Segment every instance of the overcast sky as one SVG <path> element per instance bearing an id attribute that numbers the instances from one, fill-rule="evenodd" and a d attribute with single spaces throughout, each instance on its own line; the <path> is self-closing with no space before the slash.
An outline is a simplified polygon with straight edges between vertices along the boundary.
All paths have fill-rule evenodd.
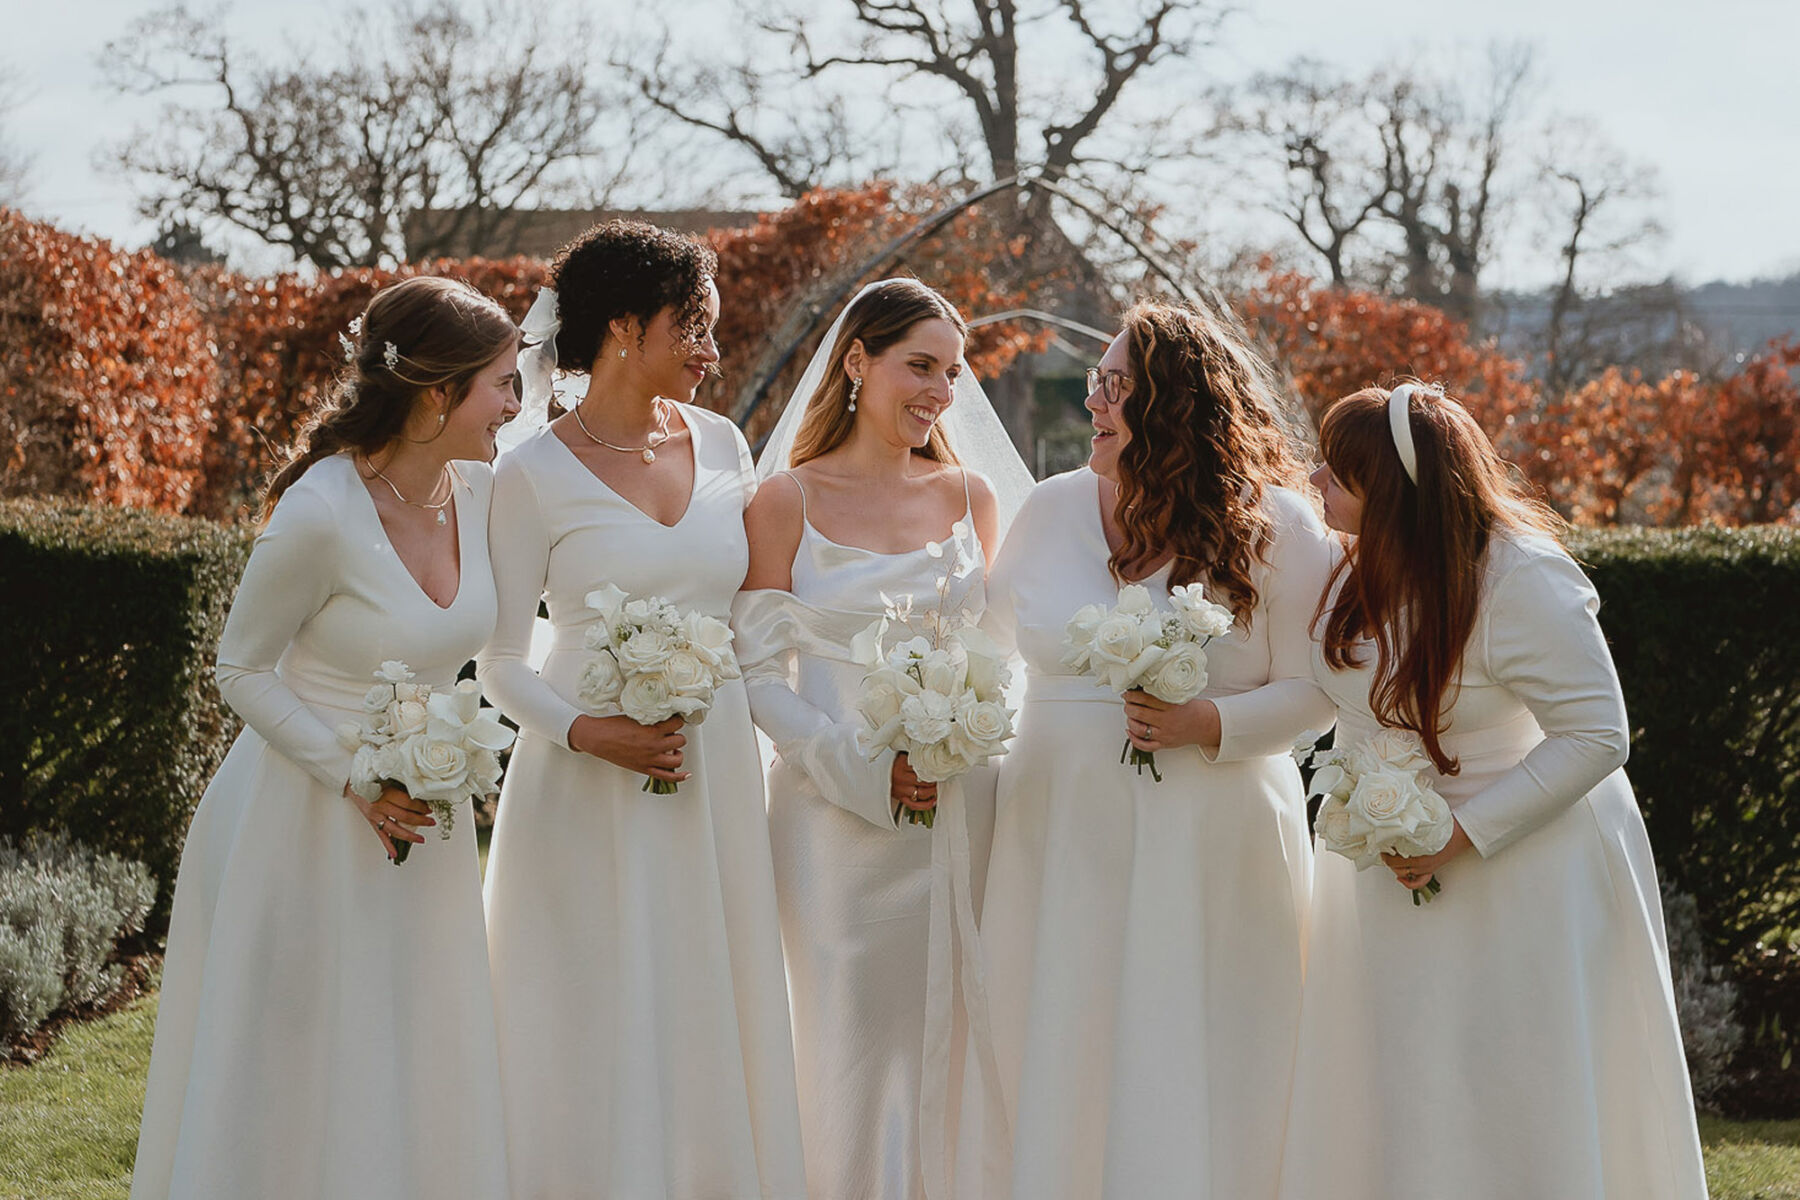
<path id="1" fill-rule="evenodd" d="M 1208 66 L 1217 74 L 1274 68 L 1303 53 L 1352 71 L 1402 53 L 1441 54 L 1460 46 L 1474 51 L 1491 39 L 1527 39 L 1539 48 L 1544 112 L 1592 117 L 1625 152 L 1656 169 L 1663 195 L 1660 215 L 1669 233 L 1652 271 L 1691 282 L 1785 275 L 1800 269 L 1800 0 L 1361 0 L 1246 0 Z M 95 147 L 129 130 L 140 102 L 110 92 L 99 53 L 133 17 L 160 6 L 153 0 L 66 0 L 11 6 L 0 61 L 22 102 L 6 120 L 10 139 L 35 155 L 28 213 L 136 246 L 152 233 L 133 213 L 129 183 L 95 168 Z M 321 9 L 269 0 L 238 0 L 230 14 L 231 27 L 270 53 L 280 53 L 282 33 Z M 697 0 L 668 0 L 659 9 L 674 14 Z M 592 5 L 603 22 L 619 0 Z"/>

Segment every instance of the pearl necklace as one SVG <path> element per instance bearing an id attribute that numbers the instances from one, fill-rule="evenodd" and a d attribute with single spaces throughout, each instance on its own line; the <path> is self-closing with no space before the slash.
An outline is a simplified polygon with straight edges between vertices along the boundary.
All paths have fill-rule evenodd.
<path id="1" fill-rule="evenodd" d="M 444 510 L 454 497 L 453 487 L 442 501 L 436 503 L 411 501 L 404 496 L 393 482 L 372 461 L 365 457 L 364 461 L 377 478 L 387 484 L 397 500 L 406 505 L 435 512 L 436 523 L 440 526 L 447 525 L 447 517 Z M 440 478 L 440 483 L 445 482 L 445 476 L 460 482 L 460 477 L 451 465 L 446 463 Z"/>
<path id="2" fill-rule="evenodd" d="M 656 429 L 649 434 L 645 445 L 637 447 L 620 446 L 607 441 L 592 433 L 586 426 L 582 418 L 579 403 L 572 410 L 580 431 L 594 443 L 618 452 L 640 454 L 643 462 L 649 464 L 656 462 L 655 448 L 671 437 L 667 431 L 668 417 L 668 407 L 659 399 L 656 403 L 658 418 Z"/>

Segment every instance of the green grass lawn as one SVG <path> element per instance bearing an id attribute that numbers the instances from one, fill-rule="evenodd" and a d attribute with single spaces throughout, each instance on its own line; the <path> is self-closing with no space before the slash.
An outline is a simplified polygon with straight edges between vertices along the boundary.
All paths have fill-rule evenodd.
<path id="1" fill-rule="evenodd" d="M 99 1022 L 72 1028 L 38 1064 L 24 1069 L 0 1069 L 0 1200 L 126 1200 L 155 1016 L 154 994 Z M 1800 1121 L 1747 1123 L 1701 1118 L 1713 1200 L 1800 1200 Z"/>

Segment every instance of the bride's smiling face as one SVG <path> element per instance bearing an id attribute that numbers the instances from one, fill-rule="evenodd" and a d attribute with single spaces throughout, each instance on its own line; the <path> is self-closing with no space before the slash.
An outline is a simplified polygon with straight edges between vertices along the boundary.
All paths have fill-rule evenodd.
<path id="1" fill-rule="evenodd" d="M 937 317 L 918 322 L 880 356 L 869 356 L 860 340 L 854 342 L 845 357 L 845 369 L 851 378 L 863 381 L 857 396 L 857 421 L 887 440 L 917 449 L 925 446 L 936 423 L 953 400 L 955 380 L 961 374 L 964 339 L 953 324 Z"/>

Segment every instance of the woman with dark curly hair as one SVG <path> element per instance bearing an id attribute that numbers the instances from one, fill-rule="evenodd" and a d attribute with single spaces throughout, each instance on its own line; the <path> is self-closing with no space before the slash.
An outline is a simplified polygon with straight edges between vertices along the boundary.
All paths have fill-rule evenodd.
<path id="1" fill-rule="evenodd" d="M 495 637 L 477 661 L 484 688 L 522 729 L 499 806 L 485 885 L 513 1195 L 520 1200 L 580 1196 L 801 1199 L 804 1195 L 791 1041 L 760 762 L 743 686 L 737 679 L 720 685 L 703 724 L 639 724 L 613 706 L 592 711 L 578 702 L 594 591 L 611 585 L 636 598 L 662 597 L 682 610 L 726 620 L 749 563 L 744 511 L 756 487 L 748 446 L 731 421 L 690 402 L 719 359 L 712 333 L 719 311 L 712 252 L 689 238 L 639 222 L 613 222 L 593 228 L 562 250 L 526 331 L 550 338 L 525 354 L 589 377 L 575 406 L 500 459 L 491 527 L 500 608 Z M 538 670 L 527 661 L 539 602 L 546 604 L 555 640 Z M 679 786 L 664 795 L 644 790 L 646 777 Z M 542 406 L 541 377 L 525 401 L 528 413 Z M 560 328 L 543 319 L 546 307 L 559 309 Z"/>
<path id="2" fill-rule="evenodd" d="M 1423 779 L 1449 803 L 1453 828 L 1440 851 L 1358 870 L 1348 857 L 1319 854 L 1302 1028 L 1281 1193 L 1290 1200 L 1510 1200 L 1517 1197 L 1628 1197 L 1632 1200 L 1700 1200 L 1707 1191 L 1675 1004 L 1651 846 L 1623 767 L 1631 739 L 1618 679 L 1596 615 L 1599 596 L 1557 539 L 1561 523 L 1517 487 L 1470 413 L 1437 389 L 1405 384 L 1356 392 L 1329 408 L 1322 423 L 1320 485 L 1328 523 L 1353 539 L 1320 605 L 1313 672 L 1338 707 L 1337 746 L 1355 749 L 1385 729 L 1418 739 Z M 1412 901 L 1436 879 L 1441 889 L 1427 906 Z"/>
<path id="3" fill-rule="evenodd" d="M 1093 440 L 1090 466 L 1040 483 L 1011 529 L 988 582 L 988 624 L 1002 643 L 1016 645 L 1028 668 L 1017 739 L 1002 765 L 982 930 L 995 1045 L 1010 1133 L 970 1129 L 968 1101 L 958 1163 L 972 1195 L 1036 1200 L 1165 1197 L 1267 1200 L 1275 1195 L 1298 1016 L 1311 859 L 1300 780 L 1289 752 L 1298 734 L 1328 725 L 1332 709 L 1311 678 L 1307 624 L 1330 566 L 1331 542 L 1309 503 L 1273 407 L 1264 367 L 1219 317 L 1181 306 L 1138 304 L 1089 377 Z M 1080 606 L 1115 604 L 1122 584 L 1142 583 L 1161 607 L 1174 586 L 1196 583 L 1237 617 L 1233 629 L 1206 647 L 1208 683 L 1200 698 L 1175 706 L 1134 690 L 1124 701 L 1063 663 L 1065 627 Z M 1121 740 L 1155 753 L 1161 780 L 1121 763 Z"/>

